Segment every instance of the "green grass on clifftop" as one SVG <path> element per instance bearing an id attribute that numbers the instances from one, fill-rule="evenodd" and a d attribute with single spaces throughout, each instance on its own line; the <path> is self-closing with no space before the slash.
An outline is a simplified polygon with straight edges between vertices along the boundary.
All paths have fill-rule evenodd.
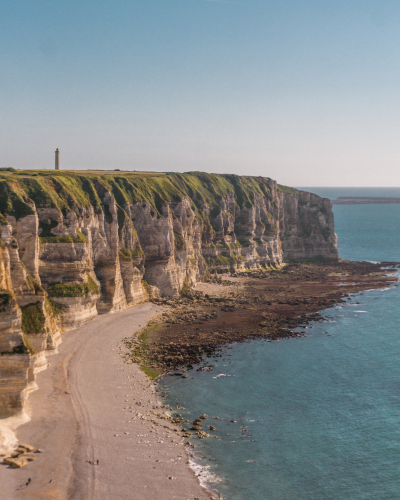
<path id="1" fill-rule="evenodd" d="M 254 195 L 271 198 L 270 185 L 270 178 L 242 176 L 227 174 L 210 174 L 202 172 L 175 173 L 127 172 L 103 171 L 4 171 L 0 172 L 0 214 L 14 215 L 17 219 L 33 213 L 32 200 L 37 207 L 49 207 L 61 210 L 76 205 L 87 208 L 104 211 L 109 222 L 112 216 L 104 199 L 106 189 L 114 196 L 119 209 L 123 211 L 127 203 L 149 202 L 160 216 L 162 212 L 162 206 L 167 203 L 179 202 L 184 198 L 190 198 L 193 202 L 192 206 L 195 211 L 200 211 L 203 204 L 219 209 L 219 200 L 230 193 L 234 194 L 237 205 L 241 207 L 252 207 Z M 121 211 L 118 217 L 122 223 L 125 215 Z M 50 239 L 53 235 L 47 234 L 42 236 Z"/>
<path id="2" fill-rule="evenodd" d="M 277 186 L 278 190 L 282 192 L 287 194 L 291 194 L 295 193 L 295 189 L 294 189 L 290 187 L 278 184 Z"/>

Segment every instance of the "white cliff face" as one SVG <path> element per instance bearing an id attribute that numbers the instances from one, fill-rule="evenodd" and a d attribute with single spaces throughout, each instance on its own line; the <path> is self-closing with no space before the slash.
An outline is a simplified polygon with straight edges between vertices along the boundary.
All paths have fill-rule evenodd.
<path id="1" fill-rule="evenodd" d="M 127 205 L 126 209 L 132 220 L 142 249 L 145 257 L 145 278 L 148 283 L 156 287 L 162 295 L 174 296 L 178 295 L 186 279 L 189 284 L 194 284 L 198 275 L 196 255 L 200 253 L 200 242 L 201 226 L 195 220 L 195 214 L 191 208 L 190 200 L 184 200 L 176 204 L 164 205 L 162 217 L 158 216 L 155 210 L 147 203 L 139 203 L 132 205 Z"/>
<path id="2" fill-rule="evenodd" d="M 62 332 L 78 327 L 98 314 L 117 312 L 131 305 L 140 303 L 154 296 L 177 296 L 185 284 L 192 286 L 209 271 L 278 266 L 289 260 L 338 259 L 331 202 L 309 193 L 289 189 L 283 190 L 271 179 L 258 178 L 261 189 L 244 196 L 235 188 L 208 201 L 186 195 L 165 200 L 156 207 L 153 199 L 132 202 L 117 193 L 118 203 L 109 188 L 98 179 L 93 182 L 93 203 L 83 205 L 63 191 L 63 197 L 69 199 L 68 206 L 60 209 L 38 200 L 38 206 L 27 196 L 22 199 L 28 208 L 22 215 L 13 210 L 4 212 L 0 227 L 0 416 L 11 415 L 21 410 L 28 393 L 34 386 L 35 373 L 47 366 L 46 353 L 57 348 Z M 54 178 L 52 186 L 59 194 L 64 188 Z"/>
<path id="3" fill-rule="evenodd" d="M 16 221 L 15 217 L 10 217 L 9 223 L 1 225 L 0 271 L 0 416 L 4 417 L 13 415 L 21 411 L 29 391 L 33 389 L 35 374 L 48 365 L 44 353 L 48 350 L 55 349 L 60 339 L 60 328 L 51 313 L 47 313 L 45 309 L 45 292 L 38 283 L 27 271 L 28 267 L 32 270 L 32 274 L 38 276 L 38 264 L 37 251 L 38 245 L 36 228 L 36 237 L 31 236 L 37 226 L 37 220 L 34 216 L 28 215 L 24 225 L 23 220 Z M 19 253 L 18 236 L 22 239 L 23 249 Z M 32 328 L 32 310 L 38 320 Z M 24 226 L 27 230 L 28 235 L 23 233 Z"/>

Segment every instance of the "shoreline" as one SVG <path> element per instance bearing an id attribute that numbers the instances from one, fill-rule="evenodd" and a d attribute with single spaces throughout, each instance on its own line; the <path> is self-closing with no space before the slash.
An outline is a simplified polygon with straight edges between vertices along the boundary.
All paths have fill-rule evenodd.
<path id="1" fill-rule="evenodd" d="M 390 279 L 375 280 L 367 286 L 345 293 L 341 298 L 343 302 L 339 300 L 325 308 L 318 311 L 318 315 L 310 317 L 306 321 L 302 321 L 303 325 L 308 325 L 304 328 L 309 328 L 309 325 L 313 323 L 325 322 L 326 320 L 323 316 L 323 314 L 328 312 L 333 308 L 335 308 L 342 303 L 346 304 L 347 300 L 353 299 L 358 300 L 357 297 L 367 291 L 377 290 L 381 291 L 386 290 L 395 286 L 399 286 L 400 276 L 399 271 L 400 263 L 394 262 L 382 262 L 377 264 L 379 264 L 380 268 L 389 272 L 383 277 Z M 196 454 L 192 454 L 192 467 L 194 471 L 199 471 L 202 476 L 201 483 L 215 495 L 224 500 L 228 500 L 228 497 L 222 496 L 218 489 L 218 484 L 220 481 L 224 482 L 224 478 L 209 470 L 203 470 L 211 468 L 209 466 L 205 466 L 201 459 L 207 457 L 201 457 L 205 452 L 200 451 Z M 256 340 L 267 340 L 261 336 L 253 336 L 237 340 L 229 341 L 216 347 L 216 353 L 230 352 L 223 349 L 231 349 L 234 344 L 251 343 Z M 188 377 L 196 376 L 195 372 L 205 368 L 208 371 L 213 371 L 213 358 L 218 357 L 213 354 L 213 355 L 205 356 L 200 360 L 199 364 L 187 371 Z M 158 377 L 159 381 L 169 376 L 179 375 L 178 374 L 175 369 Z M 216 291 L 221 291 L 221 285 L 214 285 L 213 283 L 212 288 Z M 276 339 L 277 341 L 286 339 L 291 340 L 289 335 Z M 187 441 L 191 441 L 197 437 L 191 436 L 185 440 Z M 182 394 L 177 393 L 176 397 L 181 401 Z M 210 423 L 208 419 L 203 422 L 207 422 L 206 429 Z M 182 374 L 186 372 L 186 367 L 181 370 Z M 212 431 L 209 436 L 214 437 Z M 169 384 L 165 379 L 167 388 Z M 396 273 L 395 277 L 390 273 Z M 162 390 L 170 390 L 164 387 Z M 168 398 L 167 393 L 163 396 Z M 309 336 L 308 332 L 305 336 Z M 375 265 L 372 261 L 371 264 Z M 229 281 L 231 278 L 227 278 Z M 339 285 L 343 285 L 341 282 Z M 177 407 L 177 412 L 179 407 Z"/>
<path id="2" fill-rule="evenodd" d="M 187 464 L 187 455 L 180 436 L 169 426 L 165 427 L 166 421 L 157 417 L 154 413 L 163 412 L 155 386 L 136 364 L 124 362 L 122 338 L 139 330 L 160 308 L 151 302 L 127 309 L 115 315 L 102 315 L 83 326 L 66 334 L 55 355 L 49 358 L 50 366 L 37 376 L 38 391 L 31 393 L 28 401 L 32 409 L 32 420 L 17 429 L 18 440 L 44 450 L 35 460 L 22 469 L 11 469 L 4 465 L 0 469 L 0 479 L 3 494 L 10 500 L 15 498 L 40 499 L 108 500 L 112 498 L 132 498 L 132 486 L 139 498 L 148 499 L 161 498 L 164 491 L 168 491 L 168 497 L 180 500 L 210 498 L 210 494 L 203 489 Z M 29 477 L 33 480 L 28 487 L 19 488 Z M 90 463 L 98 460 L 99 466 Z"/>
<path id="3" fill-rule="evenodd" d="M 352 261 L 341 261 L 337 263 L 301 263 L 289 264 L 279 270 L 267 270 L 261 269 L 223 277 L 212 278 L 207 282 L 200 282 L 190 294 L 179 299 L 158 299 L 154 303 L 170 307 L 157 322 L 153 321 L 135 338 L 126 338 L 125 343 L 130 352 L 129 359 L 143 366 L 146 371 L 155 377 L 176 370 L 181 375 L 204 358 L 215 356 L 218 348 L 234 342 L 242 342 L 248 339 L 264 338 L 272 341 L 304 335 L 293 331 L 297 327 L 320 319 L 319 311 L 329 309 L 347 298 L 350 294 L 369 289 L 396 284 L 399 278 L 392 275 L 400 264 L 393 262 L 376 263 Z"/>
<path id="4" fill-rule="evenodd" d="M 178 500 L 213 498 L 213 487 L 195 473 L 202 468 L 183 441 L 180 419 L 166 414 L 158 389 L 139 366 L 148 362 L 148 353 L 138 358 L 136 349 L 143 331 L 149 331 L 144 346 L 165 350 L 166 342 L 175 349 L 178 334 L 186 342 L 182 329 L 200 334 L 192 338 L 187 355 L 179 348 L 167 366 L 184 375 L 186 361 L 192 364 L 216 355 L 215 350 L 230 343 L 259 338 L 276 339 L 298 336 L 292 331 L 296 326 L 318 320 L 318 310 L 328 309 L 355 292 L 394 284 L 399 278 L 387 275 L 396 270 L 397 263 L 378 263 L 341 262 L 336 264 L 297 264 L 286 266 L 282 271 L 266 272 L 259 270 L 207 283 L 199 283 L 193 295 L 179 300 L 166 299 L 130 307 L 114 315 L 100 315 L 80 328 L 66 332 L 56 354 L 49 357 L 49 367 L 37 375 L 38 390 L 29 394 L 28 405 L 32 419 L 18 428 L 18 440 L 45 451 L 23 469 L 0 468 L 0 481 L 7 498 L 99 500 L 113 498 L 131 498 L 132 484 L 142 500 L 158 498 L 161 491 Z M 29 476 L 33 479 L 28 488 L 17 489 Z M 188 316 L 188 305 L 198 312 L 198 316 Z M 259 316 L 265 305 L 272 317 Z M 297 296 L 301 291 L 303 302 L 298 304 Z M 99 468 L 91 463 L 100 460 Z M 186 311 L 182 318 L 181 307 Z"/>

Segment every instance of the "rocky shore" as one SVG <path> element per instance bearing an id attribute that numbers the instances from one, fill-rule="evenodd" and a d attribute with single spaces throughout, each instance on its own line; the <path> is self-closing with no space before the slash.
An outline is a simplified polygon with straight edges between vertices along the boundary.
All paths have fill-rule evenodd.
<path id="1" fill-rule="evenodd" d="M 130 351 L 128 358 L 139 364 L 152 377 L 174 370 L 186 378 L 185 371 L 200 363 L 204 357 L 214 356 L 217 348 L 225 344 L 258 338 L 265 338 L 272 341 L 284 338 L 302 336 L 305 332 L 293 331 L 299 326 L 305 326 L 308 322 L 321 320 L 319 312 L 347 299 L 348 295 L 368 289 L 382 288 L 397 283 L 397 277 L 389 275 L 397 270 L 397 264 L 379 264 L 341 261 L 336 263 L 298 263 L 288 265 L 278 270 L 259 269 L 221 278 L 216 275 L 204 281 L 180 299 L 155 299 L 156 303 L 168 307 L 160 319 L 146 327 L 138 337 L 124 339 Z"/>

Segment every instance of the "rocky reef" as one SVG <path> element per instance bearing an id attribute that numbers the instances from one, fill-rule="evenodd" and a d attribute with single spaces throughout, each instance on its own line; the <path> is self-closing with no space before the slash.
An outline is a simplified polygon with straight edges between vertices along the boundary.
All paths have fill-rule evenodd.
<path id="1" fill-rule="evenodd" d="M 316 195 L 279 185 L 269 178 L 210 174 L 195 172 L 185 174 L 101 172 L 10 171 L 0 170 L 0 417 L 10 416 L 21 410 L 28 393 L 35 388 L 35 373 L 47 366 L 46 355 L 56 349 L 63 332 L 83 324 L 99 314 L 116 312 L 154 297 L 177 296 L 208 273 L 251 268 L 276 268 L 289 261 L 319 260 L 336 261 L 338 257 L 331 202 Z"/>

